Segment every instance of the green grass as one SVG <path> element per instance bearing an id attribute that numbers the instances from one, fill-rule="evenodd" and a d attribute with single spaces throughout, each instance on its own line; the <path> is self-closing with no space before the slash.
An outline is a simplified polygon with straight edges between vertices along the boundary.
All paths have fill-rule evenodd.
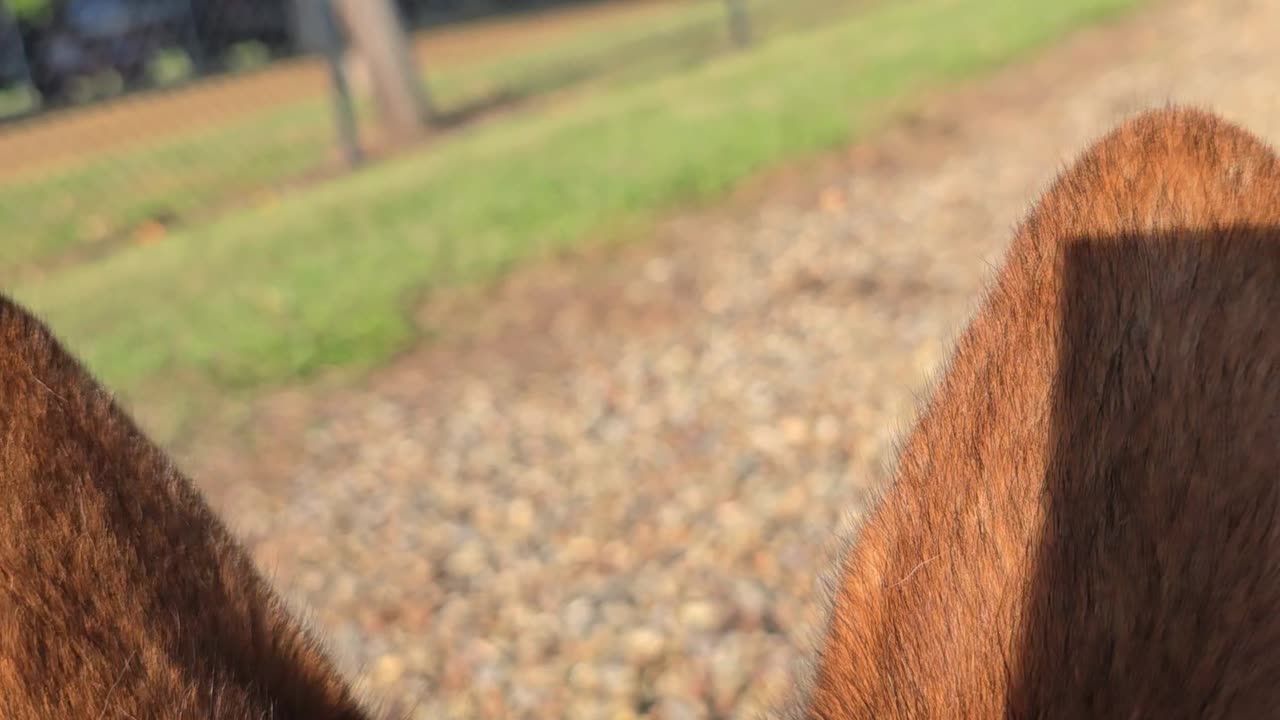
<path id="1" fill-rule="evenodd" d="M 658 14 L 610 27 L 607 32 L 591 32 L 538 54 L 477 64 L 462 71 L 433 79 L 433 91 L 448 105 L 464 105 L 497 95 L 525 97 L 570 86 L 616 86 L 648 81 L 674 70 L 684 70 L 732 50 L 723 4 L 718 0 L 697 0 L 671 7 Z M 771 38 L 826 21 L 841 20 L 882 0 L 746 0 L 757 36 Z"/>
<path id="2" fill-rule="evenodd" d="M 0 181 L 0 226 L 9 230 L 10 240 L 0 246 L 0 280 L 18 280 L 63 256 L 115 244 L 148 218 L 179 218 L 263 194 L 320 164 L 334 143 L 331 103 L 323 96 L 252 114 L 225 125 L 166 136 L 160 141 L 99 155 L 54 173 Z M 493 60 L 430 71 L 431 92 L 437 105 L 448 112 L 496 96 L 518 99 L 573 85 L 621 85 L 649 80 L 712 56 L 728 47 L 718 2 L 698 2 L 624 20 L 572 36 L 548 49 L 499 52 Z M 762 33 L 781 32 L 804 8 L 833 12 L 834 0 L 763 0 L 760 20 Z M 372 107 L 362 101 L 357 109 L 362 120 L 372 121 Z"/>
<path id="3" fill-rule="evenodd" d="M 127 395 L 174 377 L 199 377 L 226 391 L 303 378 L 325 367 L 368 368 L 414 338 L 407 305 L 420 290 L 489 278 L 512 264 L 646 221 L 674 205 L 712 200 L 742 179 L 781 160 L 842 145 L 883 118 L 885 101 L 959 79 L 1014 58 L 1081 24 L 1097 21 L 1135 4 L 1135 0 L 1066 0 L 1033 4 L 1020 0 L 909 0 L 890 3 L 818 31 L 791 35 L 679 75 L 596 92 L 552 110 L 511 116 L 460 134 L 451 141 L 262 208 L 234 214 L 152 246 L 130 248 L 97 263 L 72 268 L 16 289 L 15 295 L 39 311 L 106 382 Z"/>
<path id="4" fill-rule="evenodd" d="M 315 165 L 328 147 L 329 123 L 318 100 L 308 106 L 290 107 L 231 124 L 150 144 L 126 152 L 105 154 L 54 175 L 0 186 L 0 226 L 9 230 L 7 240 L 0 248 L 0 270 L 7 278 L 71 249 L 87 248 L 112 239 L 150 217 L 188 214 L 220 200 L 224 202 L 298 174 Z"/>
<path id="5" fill-rule="evenodd" d="M 0 3 L 6 6 L 14 18 L 39 18 L 44 16 L 51 11 L 51 0 L 0 0 Z"/>
<path id="6" fill-rule="evenodd" d="M 37 105 L 38 100 L 35 93 L 26 86 L 15 87 L 0 89 L 0 118 L 22 114 L 33 110 Z"/>

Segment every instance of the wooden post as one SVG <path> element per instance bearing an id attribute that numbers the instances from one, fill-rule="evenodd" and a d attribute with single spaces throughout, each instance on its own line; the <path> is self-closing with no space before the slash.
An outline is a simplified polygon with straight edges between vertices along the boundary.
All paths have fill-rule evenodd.
<path id="1" fill-rule="evenodd" d="M 431 103 L 418 73 L 406 34 L 391 0 L 334 0 L 336 9 L 346 29 L 353 50 L 365 60 L 370 74 L 375 98 L 388 136 L 392 139 L 406 139 L 420 134 L 433 116 Z"/>
<path id="2" fill-rule="evenodd" d="M 346 164 L 352 169 L 362 163 L 363 158 L 359 142 L 353 102 L 342 61 L 343 45 L 338 29 L 338 21 L 332 0 L 322 0 L 324 15 L 324 52 L 329 67 L 333 93 L 334 109 L 339 141 Z"/>
<path id="3" fill-rule="evenodd" d="M 749 17 L 744 0 L 725 0 L 731 38 L 736 46 L 741 47 L 749 46 L 752 41 L 752 36 Z"/>

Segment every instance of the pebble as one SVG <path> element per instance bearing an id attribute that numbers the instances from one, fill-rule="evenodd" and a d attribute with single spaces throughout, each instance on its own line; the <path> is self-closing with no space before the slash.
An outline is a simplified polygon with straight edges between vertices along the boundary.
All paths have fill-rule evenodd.
<path id="1" fill-rule="evenodd" d="M 997 78 L 999 103 L 940 102 L 946 137 L 893 131 L 869 147 L 890 161 L 866 163 L 795 196 L 764 197 L 756 207 L 698 214 L 661 225 L 652 244 L 596 269 L 523 271 L 462 321 L 493 332 L 412 355 L 314 417 L 303 456 L 285 478 L 227 496 L 228 521 L 244 532 L 279 586 L 291 589 L 349 673 L 366 669 L 371 691 L 429 718 L 659 718 L 754 717 L 810 642 L 820 601 L 816 579 L 830 565 L 836 532 L 882 480 L 897 429 L 909 423 L 929 373 L 941 367 L 1014 223 L 1067 158 L 1133 108 L 1167 99 L 1211 105 L 1274 141 L 1280 138 L 1273 88 L 1280 66 L 1272 35 L 1280 23 L 1280 2 L 1167 0 L 1143 14 L 1144 29 L 1109 45 L 1119 60 L 1108 68 L 1054 51 Z"/>
<path id="2" fill-rule="evenodd" d="M 536 519 L 534 505 L 526 498 L 515 498 L 508 504 L 506 515 L 508 525 L 513 532 L 523 535 L 533 529 Z"/>
<path id="3" fill-rule="evenodd" d="M 712 630 L 719 624 L 720 613 L 714 604 L 704 601 L 692 601 L 684 604 L 680 610 L 680 619 L 682 624 L 686 629 L 697 632 Z"/>
<path id="4" fill-rule="evenodd" d="M 639 628 L 628 633 L 626 637 L 626 647 L 629 658 L 637 665 L 644 665 L 658 658 L 661 654 L 665 646 L 665 640 L 661 634 L 649 628 Z"/>
<path id="5" fill-rule="evenodd" d="M 372 681 L 375 686 L 384 687 L 393 685 L 401 679 L 405 672 L 405 660 L 395 655 L 384 655 L 378 661 L 372 673 Z"/>
<path id="6" fill-rule="evenodd" d="M 485 571 L 487 566 L 485 547 L 478 541 L 470 541 L 449 555 L 445 565 L 446 570 L 452 575 L 463 578 L 475 576 Z"/>
<path id="7" fill-rule="evenodd" d="M 595 666 L 589 663 L 580 662 L 572 666 L 569 672 L 569 678 L 570 682 L 574 688 L 580 691 L 594 691 L 600 687 L 600 676 L 598 671 Z"/>

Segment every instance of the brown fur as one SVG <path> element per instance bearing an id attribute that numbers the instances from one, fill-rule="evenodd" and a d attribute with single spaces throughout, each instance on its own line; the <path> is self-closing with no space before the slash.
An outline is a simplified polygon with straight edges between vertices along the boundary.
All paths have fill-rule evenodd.
<path id="1" fill-rule="evenodd" d="M 958 344 L 953 360 L 901 455 L 896 479 L 842 564 L 829 625 L 810 684 L 794 711 L 810 718 L 1033 717 L 1260 717 L 1280 715 L 1280 372 L 1280 162 L 1260 140 L 1204 112 L 1167 110 L 1140 115 L 1094 145 L 1047 193 L 1020 228 L 991 295 Z M 35 318 L 0 298 L 0 717 L 15 720 L 54 718 L 362 719 L 367 717 L 331 664 L 285 609 L 196 491 Z"/>
<path id="2" fill-rule="evenodd" d="M 0 297 L 0 718 L 7 720 L 95 719 L 286 720 L 360 720 L 367 717 L 323 654 L 288 613 L 190 483 L 34 317 Z"/>
<path id="3" fill-rule="evenodd" d="M 808 684 L 792 712 L 806 718 L 1170 718 L 1280 717 L 1280 298 L 1280 161 L 1261 140 L 1206 112 L 1172 108 L 1137 115 L 1094 144 L 1048 190 L 1021 225 L 986 301 L 958 342 L 956 351 L 900 455 L 894 480 L 843 560 L 827 628 Z"/>

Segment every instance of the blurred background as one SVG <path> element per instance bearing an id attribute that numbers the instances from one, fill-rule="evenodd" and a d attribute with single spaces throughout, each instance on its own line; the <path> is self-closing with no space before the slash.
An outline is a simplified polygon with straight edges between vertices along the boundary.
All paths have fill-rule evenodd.
<path id="1" fill-rule="evenodd" d="M 393 710 L 414 718 L 744 718 L 776 701 L 816 630 L 820 571 L 830 564 L 838 532 L 884 478 L 894 447 L 1027 205 L 1083 146 L 1129 113 L 1169 101 L 1202 103 L 1270 138 L 1280 137 L 1271 28 L 1280 27 L 1280 3 L 1257 0 L 159 0 L 0 0 L 0 274 L 7 292 L 39 313 L 191 474 L 278 585 L 326 633 L 341 664 Z"/>

